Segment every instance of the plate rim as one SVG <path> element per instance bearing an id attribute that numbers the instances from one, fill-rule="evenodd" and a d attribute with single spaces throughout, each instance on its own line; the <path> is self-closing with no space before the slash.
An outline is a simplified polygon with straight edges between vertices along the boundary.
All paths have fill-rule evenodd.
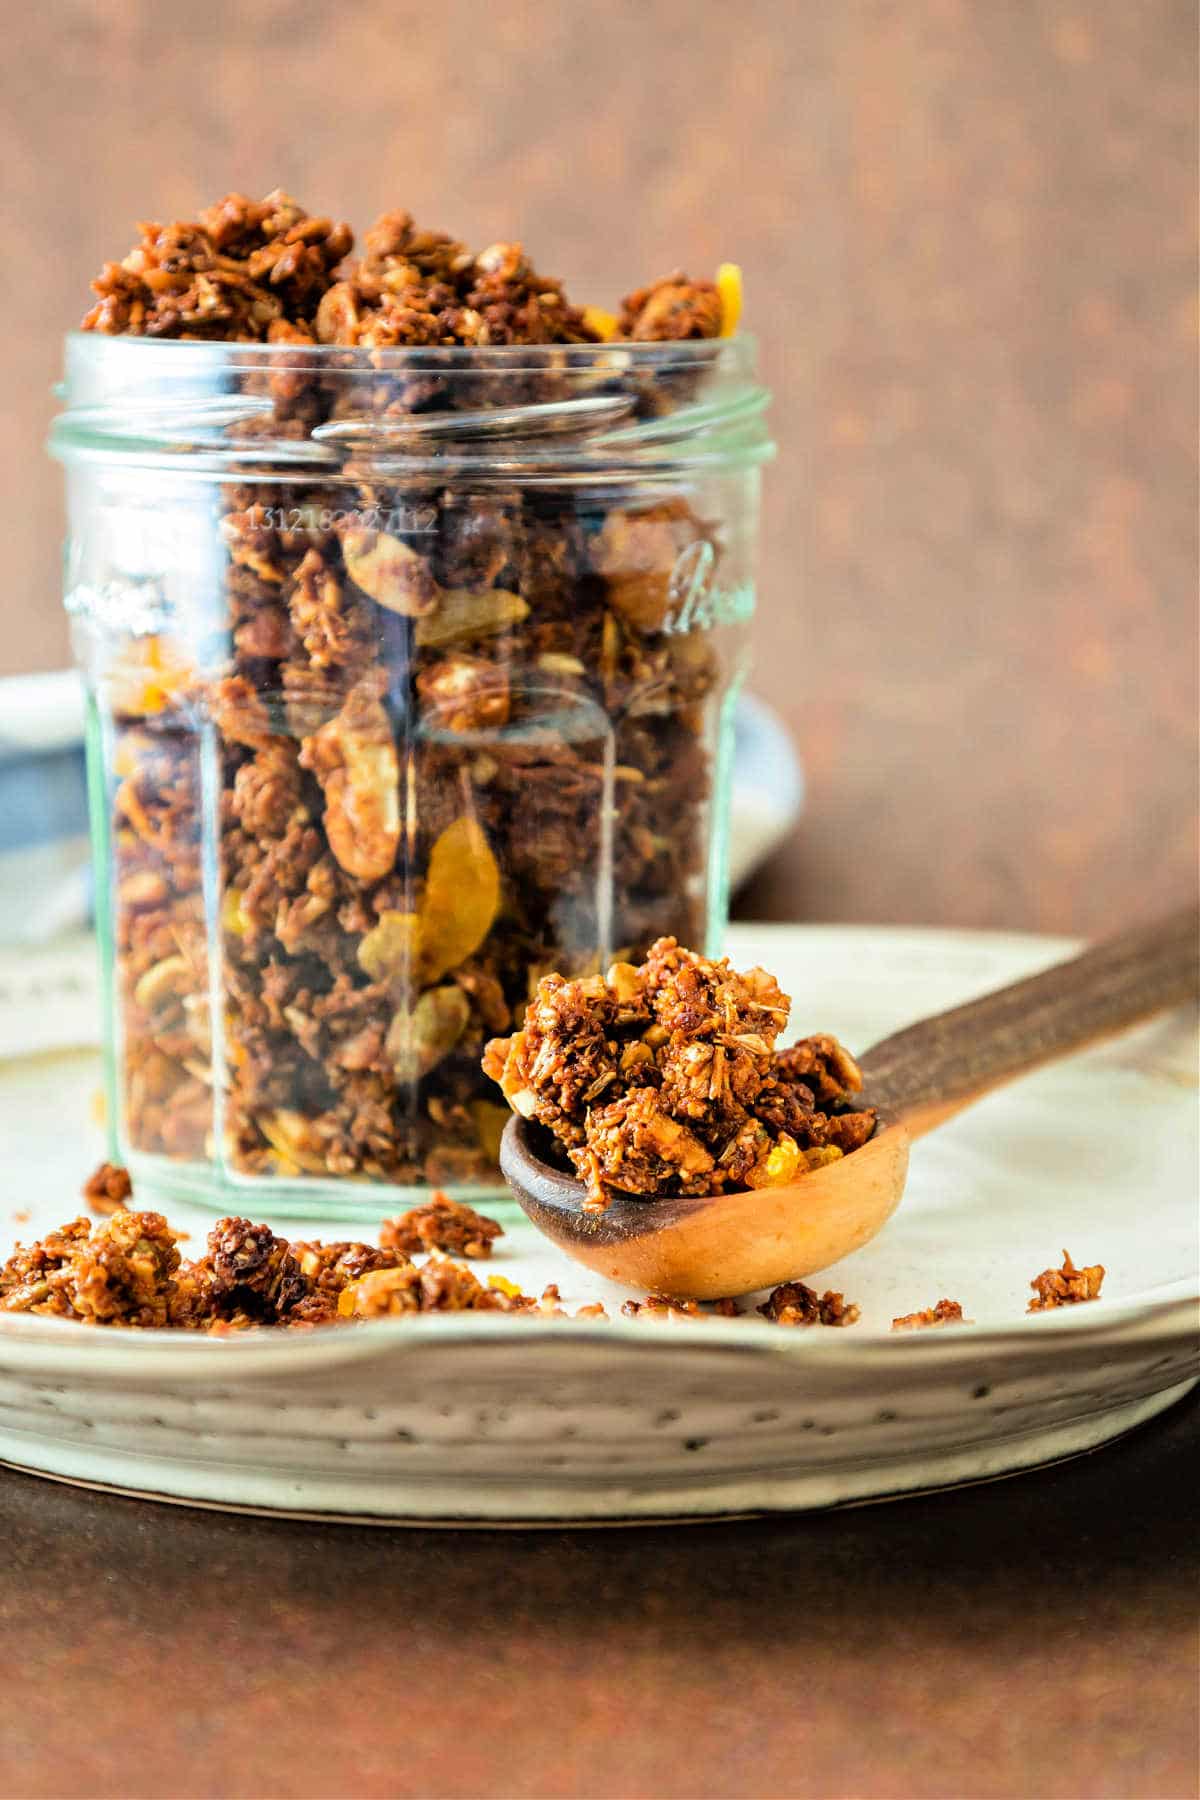
<path id="1" fill-rule="evenodd" d="M 0 1370 L 28 1361 L 20 1351 L 54 1350 L 101 1373 L 111 1358 L 114 1368 L 144 1354 L 147 1344 L 171 1360 L 171 1375 L 210 1375 L 219 1364 L 224 1371 L 271 1372 L 295 1362 L 355 1361 L 381 1352 L 434 1345 L 445 1347 L 498 1340 L 514 1346 L 550 1342 L 637 1351 L 649 1343 L 746 1354 L 833 1359 L 864 1365 L 880 1363 L 884 1357 L 907 1356 L 945 1363 L 973 1362 L 1018 1343 L 1032 1346 L 1040 1338 L 1065 1338 L 1080 1346 L 1128 1334 L 1200 1342 L 1200 1285 L 1187 1278 L 1163 1285 L 1156 1298 L 1133 1295 L 1105 1304 L 1103 1299 L 979 1327 L 967 1324 L 902 1333 L 876 1328 L 786 1328 L 749 1318 L 579 1320 L 465 1313 L 362 1321 L 351 1331 L 280 1333 L 264 1328 L 226 1337 L 161 1328 L 107 1331 L 71 1320 L 18 1314 L 0 1316 Z"/>

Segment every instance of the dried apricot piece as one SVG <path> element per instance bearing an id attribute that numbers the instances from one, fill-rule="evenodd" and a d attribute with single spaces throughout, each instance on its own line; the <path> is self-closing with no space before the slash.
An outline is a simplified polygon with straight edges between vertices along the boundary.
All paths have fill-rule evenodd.
<path id="1" fill-rule="evenodd" d="M 743 300 L 743 280 L 740 265 L 727 262 L 719 266 L 716 277 L 716 284 L 721 306 L 721 318 L 720 337 L 732 337 L 736 333 L 742 312 Z"/>
<path id="2" fill-rule="evenodd" d="M 436 840 L 431 852 L 420 914 L 420 947 L 419 974 L 422 987 L 438 981 L 444 974 L 460 966 L 479 947 L 493 925 L 500 903 L 500 872 L 483 829 L 473 818 L 462 816 L 445 829 Z"/>
<path id="3" fill-rule="evenodd" d="M 615 314 L 595 306 L 584 306 L 582 310 L 584 325 L 602 341 L 610 341 L 616 337 L 619 329 L 619 322 Z"/>

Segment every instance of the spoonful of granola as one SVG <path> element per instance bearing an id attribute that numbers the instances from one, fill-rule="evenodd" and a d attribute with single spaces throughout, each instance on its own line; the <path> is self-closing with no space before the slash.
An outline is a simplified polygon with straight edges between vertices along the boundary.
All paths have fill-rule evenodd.
<path id="1" fill-rule="evenodd" d="M 855 1060 L 833 1037 L 818 1034 L 776 1051 L 791 1005 L 773 977 L 758 967 L 742 974 L 663 937 L 641 965 L 616 963 L 602 976 L 542 978 L 517 1034 L 488 1044 L 483 1069 L 497 1081 L 514 1111 L 501 1142 L 501 1170 L 530 1220 L 570 1256 L 615 1281 L 669 1296 L 706 1299 L 764 1288 L 823 1269 L 870 1241 L 894 1212 L 904 1192 L 910 1143 L 997 1086 L 1195 996 L 1200 988 L 1197 948 L 1200 914 L 1193 909 L 1099 944 L 1066 963 L 902 1030 Z"/>

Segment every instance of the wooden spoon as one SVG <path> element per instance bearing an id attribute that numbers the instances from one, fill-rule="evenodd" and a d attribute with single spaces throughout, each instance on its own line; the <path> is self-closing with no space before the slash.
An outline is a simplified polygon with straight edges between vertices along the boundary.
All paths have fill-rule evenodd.
<path id="1" fill-rule="evenodd" d="M 507 1122 L 499 1151 L 502 1170 L 529 1220 L 567 1254 L 614 1281 L 671 1297 L 708 1299 L 766 1288 L 825 1268 L 873 1239 L 897 1207 L 903 1193 L 911 1143 L 998 1085 L 1091 1044 L 1200 993 L 1200 910 L 1191 909 L 1097 945 L 1066 963 L 911 1026 L 879 1043 L 860 1059 L 865 1091 L 857 1103 L 875 1105 L 880 1116 L 872 1139 L 855 1152 L 786 1186 L 684 1198 L 645 1198 L 617 1195 L 603 1213 L 583 1210 L 584 1185 L 551 1160 L 557 1148 L 545 1129 L 516 1115 Z"/>

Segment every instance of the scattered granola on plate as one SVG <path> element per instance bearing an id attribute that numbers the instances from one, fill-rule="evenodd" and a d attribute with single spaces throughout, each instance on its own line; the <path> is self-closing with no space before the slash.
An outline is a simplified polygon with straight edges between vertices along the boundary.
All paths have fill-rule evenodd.
<path id="1" fill-rule="evenodd" d="M 1030 1286 L 1034 1291 L 1034 1297 L 1028 1304 L 1028 1312 L 1036 1312 L 1092 1300 L 1099 1297 L 1106 1271 L 1103 1265 L 1094 1265 L 1076 1268 L 1068 1252 L 1064 1249 L 1062 1266 L 1058 1269 L 1047 1269 L 1031 1280 Z"/>
<path id="2" fill-rule="evenodd" d="M 967 1324 L 972 1322 L 964 1319 L 962 1307 L 959 1302 L 945 1298 L 938 1300 L 935 1306 L 894 1318 L 891 1327 L 893 1331 L 917 1330 L 961 1323 Z"/>
<path id="3" fill-rule="evenodd" d="M 418 1206 L 395 1218 L 385 1220 L 380 1230 L 380 1245 L 407 1255 L 433 1250 L 477 1258 L 490 1258 L 493 1241 L 504 1234 L 499 1224 L 465 1204 L 449 1200 L 445 1194 L 436 1192 L 427 1203 Z"/>
<path id="4" fill-rule="evenodd" d="M 816 1291 L 799 1282 L 789 1282 L 776 1287 L 758 1310 L 769 1322 L 790 1326 L 821 1325 L 843 1327 L 856 1323 L 860 1317 L 859 1306 L 846 1302 L 842 1292 L 828 1291 L 819 1296 Z"/>
<path id="5" fill-rule="evenodd" d="M 464 1255 L 487 1256 L 501 1231 L 499 1223 L 438 1192 L 425 1204 L 383 1224 L 380 1243 L 287 1241 L 262 1224 L 235 1217 L 221 1218 L 210 1230 L 204 1255 L 190 1262 L 180 1258 L 180 1237 L 158 1212 L 132 1210 L 112 1200 L 133 1198 L 128 1172 L 105 1162 L 91 1175 L 83 1191 L 109 1213 L 99 1224 L 82 1216 L 30 1246 L 19 1245 L 0 1269 L 0 1311 L 38 1313 L 115 1326 L 167 1326 L 222 1334 L 257 1326 L 298 1328 L 395 1311 L 552 1311 L 501 1278 L 483 1288 L 469 1270 L 442 1254 L 451 1248 Z M 409 1258 L 417 1252 L 431 1252 L 419 1268 Z"/>
<path id="6" fill-rule="evenodd" d="M 678 1320 L 712 1317 L 734 1318 L 741 1315 L 741 1310 L 734 1298 L 723 1298 L 707 1303 L 656 1294 L 652 1294 L 643 1301 L 629 1299 L 622 1304 L 621 1311 L 624 1317 L 656 1317 Z"/>

